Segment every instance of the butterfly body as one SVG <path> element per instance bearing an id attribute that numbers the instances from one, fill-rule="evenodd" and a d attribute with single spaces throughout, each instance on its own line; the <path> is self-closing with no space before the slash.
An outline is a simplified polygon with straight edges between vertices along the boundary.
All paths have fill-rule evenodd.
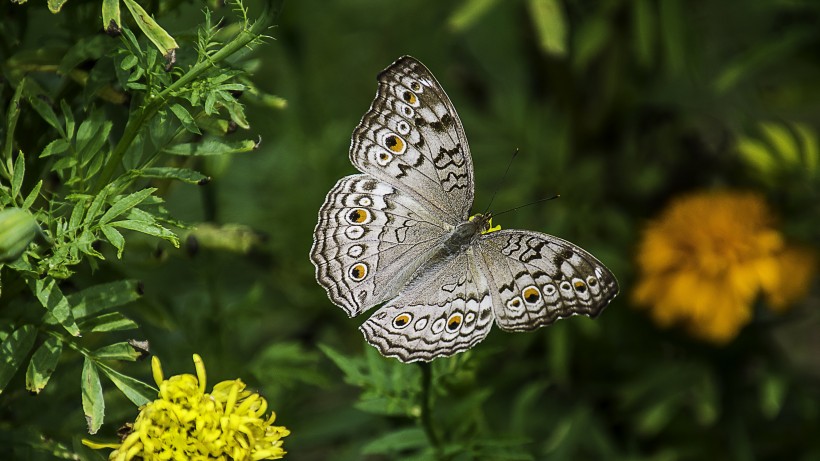
<path id="1" fill-rule="evenodd" d="M 494 322 L 505 331 L 529 331 L 575 314 L 597 316 L 619 290 L 614 276 L 602 263 L 578 246 L 553 236 L 532 231 L 491 229 L 489 213 L 470 216 L 474 191 L 472 160 L 463 128 L 449 98 L 429 71 L 415 59 L 405 55 L 379 74 L 379 93 L 352 136 L 350 160 L 362 173 L 341 178 L 328 194 L 320 210 L 311 255 L 318 280 L 333 301 L 353 317 L 379 304 L 384 304 L 360 328 L 367 340 L 384 354 L 404 361 L 429 360 L 466 350 L 485 338 Z"/>

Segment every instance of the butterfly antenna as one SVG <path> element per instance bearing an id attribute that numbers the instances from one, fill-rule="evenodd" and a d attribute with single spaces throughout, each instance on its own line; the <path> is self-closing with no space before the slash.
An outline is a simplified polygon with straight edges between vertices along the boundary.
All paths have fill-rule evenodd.
<path id="1" fill-rule="evenodd" d="M 502 179 L 501 183 L 503 183 L 510 169 L 512 163 L 515 158 L 519 152 L 519 148 L 516 148 L 514 152 L 510 158 Z M 491 206 L 496 196 L 498 191 L 498 186 L 494 192 L 488 205 L 485 210 L 483 214 L 486 215 L 490 209 Z"/>
<path id="2" fill-rule="evenodd" d="M 559 198 L 561 196 L 558 194 L 550 197 L 544 198 L 522 205 L 494 214 L 493 217 L 496 217 L 519 209 L 539 203 Z"/>

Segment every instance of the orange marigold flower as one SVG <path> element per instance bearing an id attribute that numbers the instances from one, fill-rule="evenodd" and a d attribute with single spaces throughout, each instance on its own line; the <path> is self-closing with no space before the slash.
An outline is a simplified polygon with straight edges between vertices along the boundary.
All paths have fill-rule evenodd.
<path id="1" fill-rule="evenodd" d="M 760 294 L 764 295 L 770 308 L 780 312 L 807 293 L 815 266 L 815 258 L 811 251 L 787 245 L 781 233 L 776 229 L 773 215 L 762 197 L 753 193 L 724 191 L 697 193 L 677 199 L 658 218 L 647 226 L 638 250 L 639 279 L 634 294 L 634 302 L 649 309 L 654 321 L 663 326 L 679 323 L 685 324 L 694 335 L 718 343 L 728 342 L 751 320 L 753 303 Z"/>

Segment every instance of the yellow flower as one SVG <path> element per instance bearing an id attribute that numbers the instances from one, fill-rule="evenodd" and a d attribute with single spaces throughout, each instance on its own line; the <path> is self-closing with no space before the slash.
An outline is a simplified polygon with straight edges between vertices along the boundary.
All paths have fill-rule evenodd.
<path id="1" fill-rule="evenodd" d="M 153 376 L 159 387 L 159 398 L 141 407 L 140 412 L 130 431 L 119 444 L 102 444 L 84 440 L 84 444 L 92 448 L 115 448 L 109 455 L 109 460 L 123 461 L 130 460 L 248 460 L 281 459 L 285 454 L 281 439 L 291 433 L 284 427 L 272 426 L 276 415 L 272 412 L 266 419 L 267 401 L 257 393 L 245 390 L 245 384 L 239 379 L 217 383 L 210 394 L 205 392 L 206 380 L 205 368 L 201 358 L 195 354 L 194 359 L 197 375 L 183 374 L 164 379 L 159 359 L 153 356 L 152 363 Z"/>
<path id="2" fill-rule="evenodd" d="M 781 311 L 806 294 L 814 271 L 815 261 L 812 252 L 787 245 L 782 235 L 774 226 L 774 217 L 763 199 L 757 194 L 725 191 L 697 193 L 680 198 L 671 204 L 658 219 L 648 225 L 638 250 L 639 280 L 634 293 L 636 303 L 649 309 L 654 321 L 663 326 L 679 323 L 686 325 L 694 335 L 718 343 L 724 343 L 734 338 L 742 327 L 752 319 L 752 303 L 762 292 L 772 310 Z"/>

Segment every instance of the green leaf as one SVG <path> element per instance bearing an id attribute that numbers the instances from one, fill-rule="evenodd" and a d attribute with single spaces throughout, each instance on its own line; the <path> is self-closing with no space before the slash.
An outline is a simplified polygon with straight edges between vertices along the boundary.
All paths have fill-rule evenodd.
<path id="1" fill-rule="evenodd" d="M 123 393 L 123 394 L 137 406 L 141 406 L 155 399 L 158 393 L 157 389 L 139 380 L 122 374 L 113 369 L 105 364 L 99 363 L 98 367 Z"/>
<path id="2" fill-rule="evenodd" d="M 28 210 L 34 202 L 38 197 L 43 184 L 43 180 L 39 180 L 32 189 L 28 195 L 24 200 L 22 207 L 23 210 Z"/>
<path id="3" fill-rule="evenodd" d="M 26 374 L 26 389 L 36 394 L 40 392 L 47 384 L 53 372 L 56 368 L 59 359 L 62 353 L 62 342 L 55 337 L 49 336 L 34 353 L 28 367 Z"/>
<path id="4" fill-rule="evenodd" d="M 424 448 L 429 446 L 429 442 L 423 429 L 416 427 L 411 427 L 389 432 L 376 438 L 365 445 L 362 449 L 362 454 L 368 455 L 379 454 L 383 454 L 387 455 L 400 453 L 404 451 Z"/>
<path id="5" fill-rule="evenodd" d="M 820 162 L 820 143 L 818 143 L 818 138 L 815 132 L 810 128 L 804 124 L 800 123 L 796 123 L 794 127 L 802 146 L 804 155 L 803 156 L 804 160 L 803 164 L 810 173 L 814 173 L 817 169 Z"/>
<path id="6" fill-rule="evenodd" d="M 108 193 L 106 189 L 103 189 L 95 196 L 85 215 L 83 222 L 86 225 L 90 224 L 93 220 L 97 218 L 101 212 L 107 198 Z"/>
<path id="7" fill-rule="evenodd" d="M 174 104 L 170 106 L 170 109 L 176 117 L 178 119 L 179 119 L 185 129 L 190 132 L 197 134 L 202 134 L 195 122 L 193 117 L 185 107 L 179 104 Z"/>
<path id="8" fill-rule="evenodd" d="M 760 128 L 768 142 L 774 147 L 775 151 L 779 154 L 785 165 L 789 166 L 793 166 L 798 164 L 800 160 L 800 150 L 794 137 L 787 128 L 780 124 L 776 123 L 761 122 Z"/>
<path id="9" fill-rule="evenodd" d="M 29 102 L 36 112 L 64 138 L 66 137 L 66 134 L 61 123 L 60 122 L 51 106 L 38 96 L 34 95 L 29 98 Z"/>
<path id="10" fill-rule="evenodd" d="M 118 281 L 106 283 L 93 286 L 68 296 L 68 300 L 73 307 L 72 310 L 76 318 L 82 318 L 96 313 L 102 310 L 121 306 L 134 301 L 140 298 L 142 294 L 139 286 L 139 282 L 135 280 L 122 280 Z"/>
<path id="11" fill-rule="evenodd" d="M 92 159 L 98 155 L 108 141 L 108 136 L 113 125 L 111 121 L 104 121 L 99 119 L 102 113 L 95 110 L 90 118 L 83 121 L 77 131 L 76 144 L 76 157 L 79 161 L 81 166 L 87 165 Z"/>
<path id="12" fill-rule="evenodd" d="M 122 260 L 122 255 L 124 250 L 125 240 L 121 233 L 116 229 L 109 225 L 101 225 L 100 229 L 108 241 L 116 248 L 117 252 L 117 258 Z"/>
<path id="13" fill-rule="evenodd" d="M 176 235 L 169 230 L 157 224 L 149 223 L 144 221 L 128 220 L 112 222 L 110 226 L 114 226 L 132 230 L 153 236 L 161 238 L 169 242 L 178 248 L 179 246 L 179 241 Z"/>
<path id="14" fill-rule="evenodd" d="M 163 167 L 151 167 L 138 170 L 132 170 L 136 176 L 151 178 L 170 179 L 178 180 L 189 184 L 202 185 L 207 184 L 212 179 L 199 172 L 185 168 Z"/>
<path id="15" fill-rule="evenodd" d="M 649 67 L 654 61 L 654 53 L 656 40 L 655 35 L 655 22 L 652 13 L 652 3 L 648 0 L 632 0 L 634 32 L 634 47 L 638 62 L 644 67 Z"/>
<path id="16" fill-rule="evenodd" d="M 559 57 L 566 55 L 567 43 L 567 32 L 565 15 L 561 3 L 557 0 L 529 0 L 529 6 L 535 27 L 539 37 L 539 44 L 544 51 L 548 54 Z"/>
<path id="17" fill-rule="evenodd" d="M 82 405 L 88 428 L 89 434 L 95 434 L 102 425 L 104 417 L 105 406 L 102 387 L 96 365 L 90 358 L 85 357 L 82 373 L 82 382 L 81 386 L 82 392 Z"/>
<path id="18" fill-rule="evenodd" d="M 81 320 L 79 325 L 82 332 L 99 332 L 122 331 L 133 330 L 139 328 L 138 324 L 132 320 L 127 318 L 119 312 L 113 312 L 91 317 L 87 317 Z"/>
<path id="19" fill-rule="evenodd" d="M 80 331 L 73 316 L 69 303 L 57 285 L 54 278 L 49 276 L 29 283 L 35 295 L 41 303 L 48 311 L 68 332 L 74 336 L 80 336 Z"/>
<path id="20" fill-rule="evenodd" d="M 67 1 L 68 0 L 48 0 L 48 6 L 49 10 L 53 13 L 59 13 L 62 7 Z"/>
<path id="21" fill-rule="evenodd" d="M 133 0 L 123 0 L 126 6 L 129 10 L 134 20 L 142 31 L 159 50 L 167 60 L 173 55 L 178 46 L 173 37 L 164 30 L 138 3 Z"/>
<path id="22" fill-rule="evenodd" d="M 100 219 L 100 224 L 105 224 L 111 221 L 145 200 L 158 189 L 155 188 L 147 188 L 133 193 L 123 198 L 116 200 L 114 204 L 106 212 Z"/>
<path id="23" fill-rule="evenodd" d="M 120 342 L 99 348 L 92 353 L 95 358 L 102 360 L 115 360 L 134 361 L 144 356 L 144 354 L 136 349 L 129 342 Z"/>
<path id="24" fill-rule="evenodd" d="M 767 146 L 762 142 L 755 139 L 745 137 L 741 137 L 738 141 L 737 148 L 738 152 L 748 164 L 762 173 L 770 173 L 775 167 L 776 163 Z"/>
<path id="25" fill-rule="evenodd" d="M 178 144 L 164 150 L 164 152 L 175 155 L 194 156 L 203 156 L 222 155 L 247 152 L 254 150 L 258 147 L 258 143 L 252 140 L 245 140 L 232 142 L 211 138 L 199 143 Z"/>
<path id="26" fill-rule="evenodd" d="M 102 11 L 103 29 L 110 35 L 116 35 L 121 32 L 122 26 L 120 12 L 120 0 L 103 0 Z"/>
<path id="27" fill-rule="evenodd" d="M 773 374 L 770 374 L 764 377 L 760 386 L 760 405 L 761 411 L 766 418 L 773 419 L 778 416 L 782 408 L 788 389 L 787 382 L 784 377 Z"/>
<path id="28" fill-rule="evenodd" d="M 14 375 L 33 346 L 37 335 L 37 329 L 32 325 L 24 325 L 17 329 L 10 335 L 5 338 L 0 346 L 0 394 L 4 391 L 9 382 Z"/>
<path id="29" fill-rule="evenodd" d="M 39 157 L 44 158 L 53 155 L 60 154 L 68 150 L 71 144 L 66 140 L 61 138 L 58 138 L 51 142 L 44 148 Z"/>
<path id="30" fill-rule="evenodd" d="M 67 102 L 63 99 L 61 99 L 60 102 L 62 112 L 65 119 L 66 133 L 66 138 L 71 139 L 74 134 L 75 124 L 75 120 L 71 109 Z"/>
<path id="31" fill-rule="evenodd" d="M 11 190 L 12 198 L 16 201 L 20 195 L 25 173 L 25 154 L 20 150 L 14 164 L 13 175 L 11 181 Z"/>
<path id="32" fill-rule="evenodd" d="M 448 20 L 449 27 L 456 31 L 463 31 L 467 29 L 471 26 L 487 13 L 491 7 L 498 3 L 498 0 L 466 0 L 461 5 L 450 17 Z"/>
<path id="33" fill-rule="evenodd" d="M 345 356 L 328 346 L 320 343 L 318 346 L 321 351 L 330 358 L 345 375 L 345 381 L 349 383 L 349 384 L 358 385 L 364 384 L 367 380 L 360 368 L 359 361 Z"/>

